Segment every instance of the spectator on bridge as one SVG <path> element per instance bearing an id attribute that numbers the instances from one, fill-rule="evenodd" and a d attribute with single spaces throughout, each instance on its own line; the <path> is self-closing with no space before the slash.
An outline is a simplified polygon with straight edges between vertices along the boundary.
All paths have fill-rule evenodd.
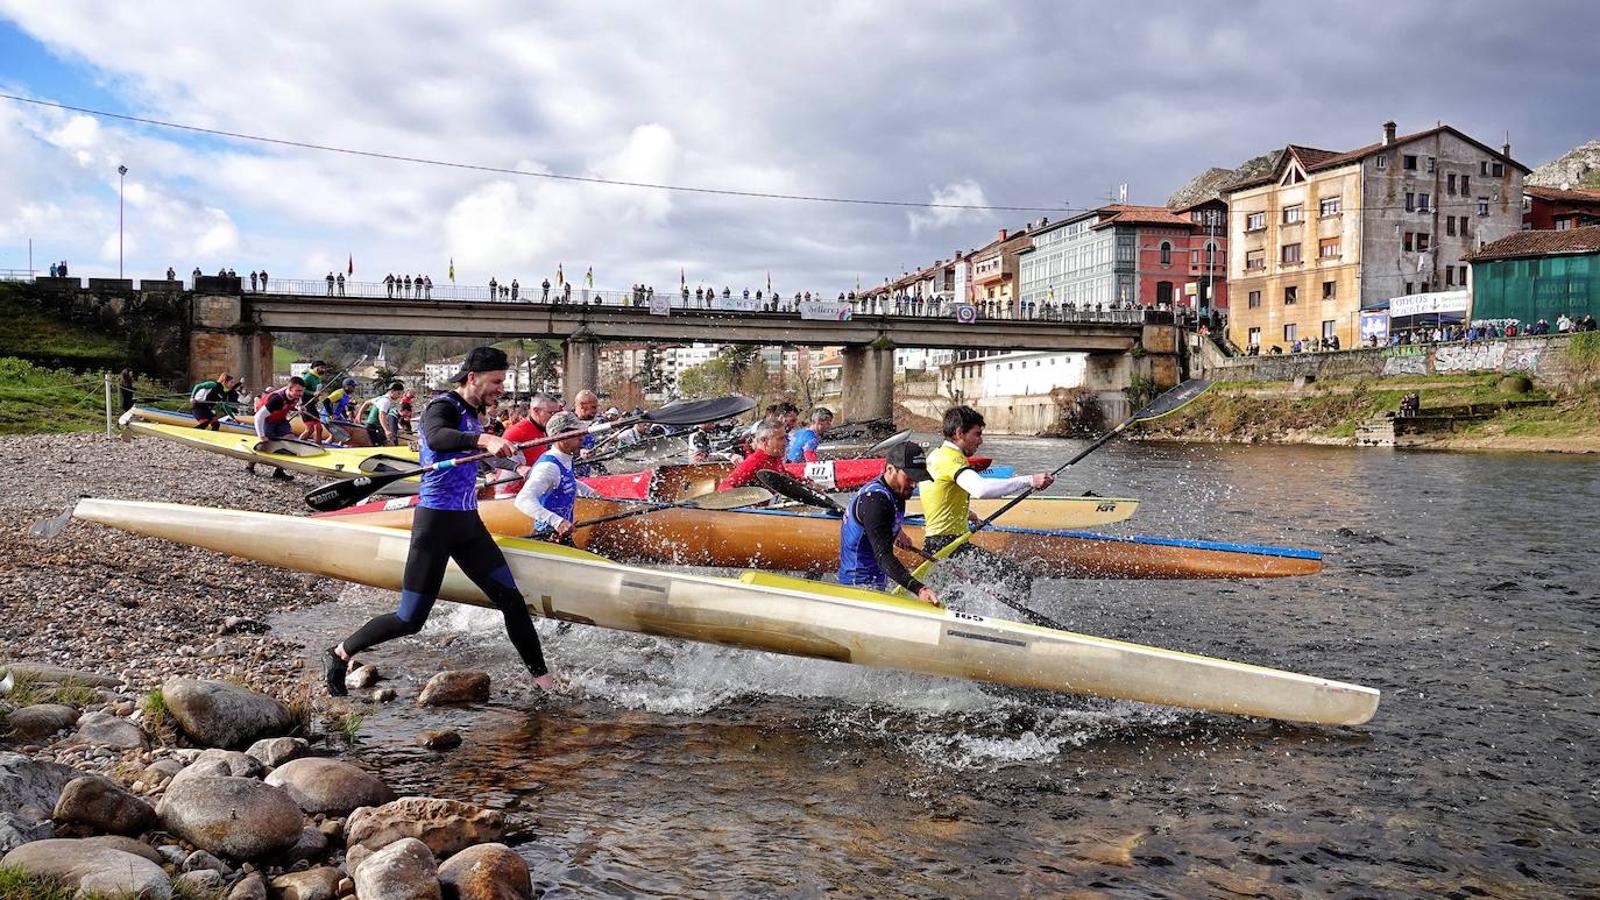
<path id="1" fill-rule="evenodd" d="M 704 292 L 702 288 L 697 286 L 695 294 L 696 305 L 702 305 Z"/>
<path id="2" fill-rule="evenodd" d="M 386 288 L 387 298 L 394 299 L 394 288 L 396 280 L 392 272 L 386 275 L 383 282 Z"/>
<path id="3" fill-rule="evenodd" d="M 519 299 L 520 286 L 518 281 L 515 277 L 511 283 L 510 294 L 510 299 L 515 302 Z"/>
<path id="4" fill-rule="evenodd" d="M 202 273 L 201 269 L 197 266 L 192 273 L 192 277 L 197 280 L 198 278 L 202 277 Z M 52 266 L 52 273 L 54 273 L 55 266 Z M 54 277 L 54 274 L 51 275 Z"/>
<path id="5" fill-rule="evenodd" d="M 252 270 L 249 274 L 250 286 L 252 291 L 256 291 L 258 288 L 258 276 L 256 271 Z"/>
<path id="6" fill-rule="evenodd" d="M 541 288 L 542 286 L 541 303 L 548 303 L 549 299 L 550 283 L 546 277 L 542 283 Z"/>
<path id="7" fill-rule="evenodd" d="M 328 296 L 334 296 L 335 277 L 332 271 L 330 270 L 326 277 L 327 291 Z"/>
<path id="8" fill-rule="evenodd" d="M 336 280 L 338 296 L 345 296 L 345 286 L 346 282 L 344 273 L 340 272 L 337 276 Z"/>
<path id="9" fill-rule="evenodd" d="M 400 289 L 400 294 L 402 298 L 411 296 L 412 290 L 412 280 L 409 275 L 404 275 L 397 279 L 397 284 Z"/>
<path id="10" fill-rule="evenodd" d="M 724 300 L 731 299 L 731 291 L 729 287 L 725 286 L 722 295 Z"/>
<path id="11" fill-rule="evenodd" d="M 433 286 L 433 282 L 431 280 L 431 276 L 424 276 L 424 295 L 426 299 L 431 299 L 431 290 Z"/>
<path id="12" fill-rule="evenodd" d="M 571 296 L 572 286 L 571 282 L 564 282 L 561 302 L 564 304 L 569 304 Z"/>
<path id="13" fill-rule="evenodd" d="M 49 271 L 49 278 L 55 278 L 60 277 L 58 274 L 59 268 L 57 264 L 53 262 L 50 264 Z"/>
<path id="14" fill-rule="evenodd" d="M 743 289 L 743 297 L 742 299 L 746 300 L 750 300 L 750 292 L 748 288 Z"/>
<path id="15" fill-rule="evenodd" d="M 259 272 L 260 290 L 264 292 L 268 289 L 268 272 L 264 269 Z"/>
<path id="16" fill-rule="evenodd" d="M 489 290 L 489 299 L 492 301 L 496 300 L 498 296 L 498 281 L 493 277 L 491 277 L 488 284 Z"/>
<path id="17" fill-rule="evenodd" d="M 166 272 L 166 278 L 169 282 L 175 280 L 175 271 L 170 265 Z"/>

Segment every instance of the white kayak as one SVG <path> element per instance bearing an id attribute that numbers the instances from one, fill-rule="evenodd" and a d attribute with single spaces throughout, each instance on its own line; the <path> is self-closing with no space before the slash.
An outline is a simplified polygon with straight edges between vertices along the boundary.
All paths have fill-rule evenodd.
<path id="1" fill-rule="evenodd" d="M 580 550 L 501 536 L 498 541 L 534 613 L 545 617 L 632 632 L 1006 685 L 1301 722 L 1346 725 L 1367 723 L 1379 705 L 1379 690 L 1338 681 L 942 609 L 876 592 L 751 571 L 735 578 L 665 571 L 619 564 Z M 270 564 L 398 591 L 411 537 L 410 531 L 342 523 L 336 518 L 311 518 L 161 503 L 84 499 L 72 511 L 76 518 Z M 452 564 L 440 594 L 443 599 L 487 607 L 483 594 Z"/>

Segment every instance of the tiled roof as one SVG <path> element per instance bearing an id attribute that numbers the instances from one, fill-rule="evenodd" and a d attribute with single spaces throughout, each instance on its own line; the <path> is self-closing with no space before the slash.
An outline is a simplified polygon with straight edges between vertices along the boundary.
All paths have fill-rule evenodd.
<path id="1" fill-rule="evenodd" d="M 1565 189 L 1528 185 L 1524 189 L 1524 193 L 1537 198 L 1554 202 L 1589 204 L 1600 204 L 1600 191 L 1595 190 Z"/>
<path id="2" fill-rule="evenodd" d="M 1191 218 L 1175 213 L 1166 207 L 1119 204 L 1112 204 L 1099 209 L 1100 221 L 1093 227 L 1097 229 L 1116 224 L 1140 224 L 1163 225 L 1178 227 L 1188 227 L 1193 225 Z"/>
<path id="3" fill-rule="evenodd" d="M 1286 150 L 1296 156 L 1308 172 L 1327 170 L 1356 162 L 1385 149 L 1444 132 L 1448 132 L 1488 153 L 1493 157 L 1521 169 L 1526 173 L 1532 170 L 1497 150 L 1474 139 L 1451 126 L 1440 125 L 1423 131 L 1397 136 L 1391 144 L 1380 142 L 1371 144 L 1346 152 L 1336 152 L 1289 144 Z M 1243 179 L 1228 186 L 1228 190 L 1235 191 L 1268 183 L 1275 179 L 1282 164 L 1281 157 L 1277 165 L 1255 177 Z"/>
<path id="4" fill-rule="evenodd" d="M 1568 254 L 1600 253 L 1600 225 L 1566 230 L 1538 230 L 1522 231 L 1497 240 L 1469 254 L 1468 258 L 1474 261 Z"/>

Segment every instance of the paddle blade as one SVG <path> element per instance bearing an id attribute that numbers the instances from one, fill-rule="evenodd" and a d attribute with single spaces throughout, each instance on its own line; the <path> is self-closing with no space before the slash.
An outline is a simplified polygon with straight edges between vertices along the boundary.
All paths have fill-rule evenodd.
<path id="1" fill-rule="evenodd" d="M 652 423 L 671 426 L 688 426 L 717 421 L 742 415 L 755 407 L 756 403 L 754 399 L 736 395 L 729 396 L 676 402 L 643 414 L 643 419 Z"/>
<path id="2" fill-rule="evenodd" d="M 845 510 L 830 497 L 816 491 L 799 480 L 785 473 L 764 469 L 756 474 L 756 478 L 773 493 L 798 503 L 823 509 L 832 514 L 843 516 Z"/>
<path id="3" fill-rule="evenodd" d="M 1153 420 L 1173 413 L 1195 400 L 1211 386 L 1212 382 L 1206 379 L 1191 379 L 1180 384 L 1162 394 L 1131 417 L 1129 422 Z"/>
<path id="4" fill-rule="evenodd" d="M 766 488 L 751 486 L 697 496 L 683 505 L 690 508 L 706 510 L 728 510 L 757 505 L 771 500 L 774 494 Z"/>
<path id="5" fill-rule="evenodd" d="M 882 456 L 890 449 L 909 440 L 913 432 L 909 429 L 897 433 L 876 444 L 859 454 L 857 458 L 868 458 Z"/>
<path id="6" fill-rule="evenodd" d="M 43 539 L 49 539 L 57 536 L 70 524 L 75 506 L 69 506 L 60 514 L 52 518 L 33 523 L 29 528 L 30 535 Z"/>
<path id="7" fill-rule="evenodd" d="M 418 474 L 421 469 L 413 469 L 386 473 L 373 474 L 322 485 L 306 493 L 304 499 L 308 506 L 318 512 L 332 512 L 354 505 L 373 493 L 393 483 Z"/>

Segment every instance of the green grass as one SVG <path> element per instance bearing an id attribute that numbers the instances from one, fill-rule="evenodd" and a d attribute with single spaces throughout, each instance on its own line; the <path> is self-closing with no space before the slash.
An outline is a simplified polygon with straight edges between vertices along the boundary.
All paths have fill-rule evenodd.
<path id="1" fill-rule="evenodd" d="M 72 900 L 76 896 L 76 892 L 60 883 L 27 875 L 17 868 L 0 868 L 0 900 Z"/>
<path id="2" fill-rule="evenodd" d="M 0 290 L 0 356 L 20 356 L 33 359 L 58 359 L 69 364 L 74 360 L 85 360 L 104 366 L 107 359 L 126 357 L 127 345 L 117 338 L 61 321 L 37 307 L 19 299 L 12 290 Z"/>
<path id="3" fill-rule="evenodd" d="M 274 344 L 272 367 L 275 374 L 288 374 L 293 363 L 302 359 L 302 355 L 294 350 Z"/>
<path id="4" fill-rule="evenodd" d="M 66 370 L 44 368 L 14 357 L 0 357 L 0 434 L 53 433 L 92 430 L 105 427 L 105 403 L 102 373 L 77 373 Z"/>
<path id="5" fill-rule="evenodd" d="M 354 710 L 349 710 L 335 720 L 334 725 L 337 732 L 341 734 L 347 744 L 355 744 L 359 739 L 359 732 L 365 718 L 365 714 Z"/>
<path id="6" fill-rule="evenodd" d="M 14 706 L 21 707 L 36 704 L 51 703 L 62 704 L 81 708 L 102 703 L 102 698 L 98 692 L 74 678 L 68 677 L 58 684 L 40 680 L 37 676 L 24 672 L 13 672 L 13 688 L 5 699 Z"/>

